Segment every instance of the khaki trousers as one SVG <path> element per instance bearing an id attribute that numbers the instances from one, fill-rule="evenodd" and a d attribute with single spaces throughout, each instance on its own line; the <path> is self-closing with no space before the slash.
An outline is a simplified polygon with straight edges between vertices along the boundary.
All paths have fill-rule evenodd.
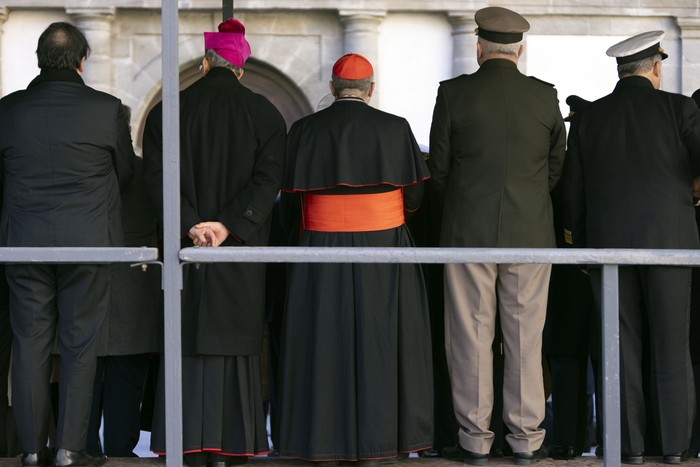
<path id="1" fill-rule="evenodd" d="M 492 345 L 495 334 L 495 319 L 498 311 L 504 342 L 505 362 L 503 396 L 503 419 L 510 432 L 505 438 L 515 453 L 539 450 L 546 432 L 540 426 L 545 414 L 545 405 L 542 370 L 542 334 L 546 313 L 547 297 L 551 265 L 531 264 L 445 264 L 445 325 L 446 351 L 455 411 L 459 426 L 459 441 L 463 448 L 476 453 L 489 453 L 495 434 L 489 430 L 494 398 Z"/>

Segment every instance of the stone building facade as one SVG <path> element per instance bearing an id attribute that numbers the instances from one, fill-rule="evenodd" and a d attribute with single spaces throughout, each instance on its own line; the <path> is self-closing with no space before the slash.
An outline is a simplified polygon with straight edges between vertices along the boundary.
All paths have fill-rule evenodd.
<path id="1" fill-rule="evenodd" d="M 608 93 L 616 79 L 614 61 L 604 56 L 605 49 L 621 38 L 648 30 L 664 30 L 667 34 L 662 44 L 671 57 L 664 64 L 663 89 L 689 95 L 700 86 L 700 0 L 310 0 L 235 0 L 235 16 L 244 22 L 253 51 L 243 82 L 269 97 L 280 109 L 289 123 L 315 109 L 318 102 L 327 94 L 331 66 L 338 57 L 347 52 L 364 53 L 375 65 L 378 90 L 372 104 L 387 111 L 407 117 L 420 143 L 426 143 L 438 81 L 476 70 L 474 12 L 484 6 L 501 6 L 517 10 L 529 20 L 532 27 L 525 40 L 526 53 L 520 65 L 522 71 L 558 85 L 562 103 L 569 92 L 593 99 Z M 146 112 L 160 99 L 161 75 L 161 31 L 160 0 L 0 0 L 0 96 L 25 87 L 37 72 L 35 51 L 38 35 L 52 21 L 70 21 L 84 30 L 93 50 L 85 68 L 84 79 L 89 85 L 116 95 L 133 108 L 134 139 L 138 147 Z M 198 68 L 203 52 L 202 31 L 214 31 L 222 18 L 221 0 L 180 0 L 179 42 L 180 78 L 183 87 L 198 79 Z"/>

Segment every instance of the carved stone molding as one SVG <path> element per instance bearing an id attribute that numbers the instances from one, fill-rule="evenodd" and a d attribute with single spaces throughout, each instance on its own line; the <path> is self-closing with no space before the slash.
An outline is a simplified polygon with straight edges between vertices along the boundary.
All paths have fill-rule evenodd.
<path id="1" fill-rule="evenodd" d="M 375 81 L 378 81 L 378 46 L 379 26 L 386 15 L 386 11 L 382 10 L 340 10 L 339 16 L 343 26 L 344 42 L 343 53 L 358 53 L 364 56 L 374 65 L 375 75 Z M 375 92 L 370 103 L 374 106 L 379 106 L 379 93 Z"/>
<path id="2" fill-rule="evenodd" d="M 453 48 L 453 62 L 452 67 L 454 76 L 466 73 L 472 73 L 477 70 L 478 66 L 476 59 L 476 48 L 477 38 L 475 31 L 477 26 L 474 17 L 476 10 L 468 11 L 448 12 L 447 16 L 448 20 L 452 26 Z"/>
<path id="3" fill-rule="evenodd" d="M 115 17 L 115 8 L 110 7 L 106 8 L 67 8 L 66 13 L 71 16 L 78 28 L 85 34 L 91 49 L 91 53 L 84 67 L 83 78 L 87 84 L 105 92 L 112 92 L 112 27 Z"/>

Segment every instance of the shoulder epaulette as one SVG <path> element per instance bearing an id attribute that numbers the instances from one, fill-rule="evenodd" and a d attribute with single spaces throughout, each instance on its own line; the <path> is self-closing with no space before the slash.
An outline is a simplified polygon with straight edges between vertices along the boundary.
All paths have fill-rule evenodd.
<path id="1" fill-rule="evenodd" d="M 555 87 L 555 85 L 551 83 L 544 81 L 538 78 L 533 76 L 529 76 L 529 78 L 530 78 L 541 83 L 551 87 Z"/>
<path id="2" fill-rule="evenodd" d="M 456 81 L 467 77 L 470 75 L 467 73 L 465 73 L 458 76 L 445 80 L 441 81 L 440 84 L 444 84 Z"/>

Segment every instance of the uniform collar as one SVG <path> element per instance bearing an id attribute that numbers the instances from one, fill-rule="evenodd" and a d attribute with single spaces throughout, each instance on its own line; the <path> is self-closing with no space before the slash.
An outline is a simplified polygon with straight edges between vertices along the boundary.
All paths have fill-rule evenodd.
<path id="1" fill-rule="evenodd" d="M 480 68 L 488 68 L 492 67 L 507 68 L 517 69 L 517 64 L 510 60 L 501 58 L 494 58 L 484 61 L 480 66 Z"/>
<path id="2" fill-rule="evenodd" d="M 633 75 L 623 78 L 619 80 L 615 87 L 616 90 L 620 88 L 639 87 L 643 87 L 647 88 L 654 89 L 652 82 L 646 77 Z"/>

